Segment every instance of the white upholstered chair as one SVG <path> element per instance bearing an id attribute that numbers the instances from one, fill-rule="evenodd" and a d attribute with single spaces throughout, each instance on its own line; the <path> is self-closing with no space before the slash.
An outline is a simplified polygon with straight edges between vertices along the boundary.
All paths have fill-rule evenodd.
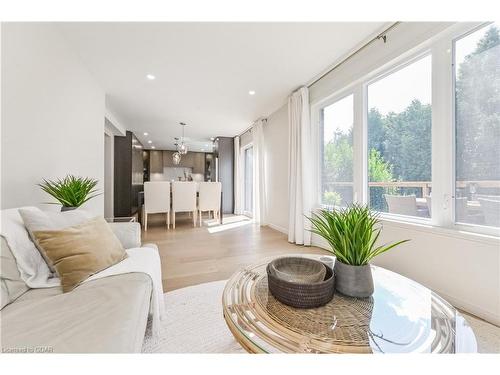
<path id="1" fill-rule="evenodd" d="M 167 215 L 166 221 L 168 230 L 170 223 L 170 182 L 158 181 L 154 182 L 144 182 L 144 202 L 143 223 L 146 232 L 147 230 L 147 224 L 148 214 L 161 213 L 166 213 Z"/>
<path id="2" fill-rule="evenodd" d="M 202 212 L 208 211 L 208 212 L 212 211 L 214 218 L 218 218 L 219 214 L 221 199 L 221 191 L 222 187 L 220 182 L 199 182 L 199 195 L 198 208 L 200 227 L 202 224 Z"/>
<path id="3" fill-rule="evenodd" d="M 491 199 L 477 198 L 480 203 L 481 210 L 484 216 L 484 223 L 489 226 L 500 227 L 500 200 Z"/>
<path id="4" fill-rule="evenodd" d="M 406 196 L 392 195 L 384 194 L 388 207 L 388 211 L 395 214 L 411 216 L 417 216 L 417 212 L 416 195 L 410 195 Z"/>
<path id="5" fill-rule="evenodd" d="M 188 212 L 193 213 L 193 225 L 196 226 L 197 210 L 196 198 L 197 196 L 197 187 L 198 183 L 194 182 L 172 182 L 172 210 L 173 228 L 175 228 L 176 222 L 175 216 L 177 212 Z"/>

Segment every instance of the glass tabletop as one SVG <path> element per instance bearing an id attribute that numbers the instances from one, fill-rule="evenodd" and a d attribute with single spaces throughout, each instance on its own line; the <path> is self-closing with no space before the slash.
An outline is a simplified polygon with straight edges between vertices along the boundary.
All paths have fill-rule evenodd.
<path id="1" fill-rule="evenodd" d="M 398 274 L 380 267 L 372 266 L 375 289 L 373 296 L 368 298 L 351 298 L 336 292 L 332 301 L 322 307 L 311 309 L 299 309 L 287 306 L 276 300 L 268 290 L 267 283 L 266 266 L 274 257 L 245 268 L 233 275 L 226 285 L 223 295 L 223 306 L 224 316 L 231 331 L 240 344 L 249 352 L 344 353 L 438 353 L 477 352 L 477 347 L 475 337 L 471 328 L 455 308 L 435 293 L 416 282 Z M 319 260 L 320 255 L 301 255 Z"/>

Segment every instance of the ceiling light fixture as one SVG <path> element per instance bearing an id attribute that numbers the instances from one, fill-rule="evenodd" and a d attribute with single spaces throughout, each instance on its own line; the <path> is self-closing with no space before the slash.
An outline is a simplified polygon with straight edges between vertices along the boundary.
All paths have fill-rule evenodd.
<path id="1" fill-rule="evenodd" d="M 150 134 L 146 132 L 143 133 L 144 136 L 148 136 Z"/>
<path id="2" fill-rule="evenodd" d="M 248 93 L 248 94 L 253 96 L 253 94 L 254 96 L 256 92 L 254 90 L 250 90 Z"/>
<path id="3" fill-rule="evenodd" d="M 155 80 L 156 78 L 155 76 L 151 74 L 147 74 L 146 77 L 148 80 Z"/>
<path id="4" fill-rule="evenodd" d="M 184 129 L 186 125 L 185 123 L 181 122 L 180 123 L 181 127 L 182 125 L 182 134 L 181 143 L 179 147 L 178 152 L 182 155 L 183 155 L 187 154 L 188 150 L 187 146 L 184 142 Z"/>
<path id="5" fill-rule="evenodd" d="M 153 142 L 150 140 L 148 140 L 148 144 L 151 144 Z"/>
<path id="6" fill-rule="evenodd" d="M 155 149 L 155 146 L 151 146 L 152 149 Z"/>
<path id="7" fill-rule="evenodd" d="M 174 164 L 175 165 L 179 165 L 181 160 L 181 154 L 177 151 L 175 152 L 174 152 L 172 156 L 172 160 Z M 174 144 L 176 147 L 177 150 L 178 148 L 178 143 L 174 143 Z"/>

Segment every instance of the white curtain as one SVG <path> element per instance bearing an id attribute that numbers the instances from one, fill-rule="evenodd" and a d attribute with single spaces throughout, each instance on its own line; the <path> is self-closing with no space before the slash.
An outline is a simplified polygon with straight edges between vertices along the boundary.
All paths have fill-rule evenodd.
<path id="1" fill-rule="evenodd" d="M 242 206 L 243 206 L 242 200 L 243 188 L 243 183 L 244 173 L 242 170 L 242 162 L 240 156 L 241 151 L 240 148 L 240 137 L 236 136 L 234 139 L 234 195 L 235 203 L 234 214 L 242 214 L 243 212 Z"/>
<path id="2" fill-rule="evenodd" d="M 311 243 L 310 222 L 305 216 L 311 216 L 313 187 L 311 158 L 312 152 L 312 133 L 310 121 L 309 100 L 309 95 L 307 87 L 303 87 L 291 94 L 288 100 L 289 124 L 289 226 L 288 241 L 294 243 L 309 246 Z"/>
<path id="3" fill-rule="evenodd" d="M 254 123 L 252 130 L 253 142 L 253 172 L 254 176 L 253 195 L 253 217 L 256 222 L 265 225 L 265 215 L 266 209 L 265 204 L 266 200 L 265 187 L 265 167 L 264 144 L 263 128 L 266 123 L 266 119 L 260 119 Z"/>

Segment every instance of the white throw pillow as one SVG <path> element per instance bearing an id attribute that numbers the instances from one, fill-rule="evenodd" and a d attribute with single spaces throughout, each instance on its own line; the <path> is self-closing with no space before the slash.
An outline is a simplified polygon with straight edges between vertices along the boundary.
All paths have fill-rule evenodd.
<path id="1" fill-rule="evenodd" d="M 44 252 L 39 245 L 33 233 L 36 231 L 57 230 L 64 229 L 71 226 L 82 224 L 95 216 L 88 212 L 78 209 L 62 212 L 51 212 L 43 211 L 35 207 L 29 207 L 25 208 L 20 208 L 19 213 L 23 220 L 26 228 L 32 240 L 47 264 L 52 273 L 56 272 L 52 262 L 46 256 Z"/>

